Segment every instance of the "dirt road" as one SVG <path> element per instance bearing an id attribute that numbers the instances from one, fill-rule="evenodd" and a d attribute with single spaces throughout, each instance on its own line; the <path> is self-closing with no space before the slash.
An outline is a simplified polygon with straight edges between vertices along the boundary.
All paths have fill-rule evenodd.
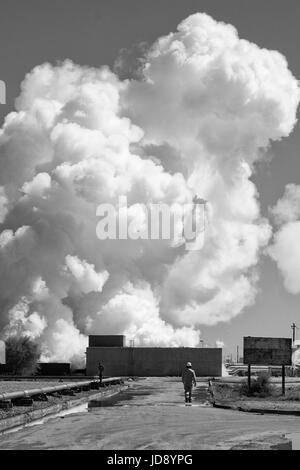
<path id="1" fill-rule="evenodd" d="M 233 443 L 261 435 L 295 433 L 300 430 L 300 417 L 266 416 L 215 409 L 205 404 L 205 388 L 198 387 L 192 407 L 186 407 L 183 402 L 182 384 L 176 378 L 147 378 L 132 385 L 128 392 L 124 392 L 116 397 L 101 402 L 83 412 L 66 416 L 62 418 L 53 418 L 45 423 L 25 428 L 19 431 L 0 436 L 0 449 L 165 449 L 196 449 L 229 448 Z"/>

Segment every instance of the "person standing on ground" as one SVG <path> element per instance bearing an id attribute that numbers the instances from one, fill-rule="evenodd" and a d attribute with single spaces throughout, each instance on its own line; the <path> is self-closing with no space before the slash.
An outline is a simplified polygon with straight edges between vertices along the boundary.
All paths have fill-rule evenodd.
<path id="1" fill-rule="evenodd" d="M 99 378 L 100 386 L 102 386 L 103 375 L 104 367 L 102 363 L 100 361 L 98 365 Z"/>
<path id="2" fill-rule="evenodd" d="M 183 386 L 184 384 L 185 403 L 191 403 L 192 401 L 192 389 L 194 385 L 196 388 L 196 376 L 194 370 L 193 371 L 191 362 L 188 362 L 184 371 L 183 370 L 182 378 Z"/>

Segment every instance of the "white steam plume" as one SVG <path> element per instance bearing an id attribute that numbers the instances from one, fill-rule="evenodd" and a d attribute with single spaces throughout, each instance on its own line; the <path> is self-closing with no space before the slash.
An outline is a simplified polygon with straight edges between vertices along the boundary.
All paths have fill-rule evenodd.
<path id="1" fill-rule="evenodd" d="M 5 327 L 5 333 L 29 334 L 42 343 L 44 360 L 69 360 L 81 362 L 88 333 L 123 333 L 140 345 L 196 346 L 199 341 L 199 324 L 211 325 L 230 320 L 255 300 L 259 253 L 268 242 L 271 230 L 266 220 L 261 219 L 256 188 L 250 180 L 254 164 L 272 141 L 289 135 L 295 123 L 299 94 L 297 81 L 288 69 L 285 58 L 277 52 L 266 50 L 239 38 L 233 26 L 217 22 L 205 14 L 196 14 L 183 21 L 176 32 L 158 40 L 139 64 L 144 64 L 141 79 L 122 81 L 106 67 L 95 69 L 75 65 L 68 61 L 56 66 L 46 64 L 36 67 L 24 80 L 20 97 L 16 100 L 16 111 L 8 115 L 0 134 L 0 327 Z M 117 204 L 120 196 L 127 196 L 129 206 L 155 203 L 180 204 L 191 202 L 195 194 L 209 201 L 210 219 L 203 249 L 198 252 L 186 252 L 183 247 L 174 248 L 167 240 L 98 240 L 96 236 L 96 208 L 101 203 Z"/>
<path id="2" fill-rule="evenodd" d="M 296 349 L 294 351 L 292 356 L 292 360 L 293 364 L 296 364 L 299 368 L 300 364 L 300 342 L 299 340 L 295 340 L 294 345 Z"/>
<path id="3" fill-rule="evenodd" d="M 283 277 L 284 285 L 287 291 L 293 294 L 300 294 L 300 249 L 299 245 L 300 233 L 300 186 L 292 184 L 287 184 L 283 197 L 277 201 L 277 203 L 271 212 L 278 227 L 277 231 L 274 236 L 273 244 L 268 249 L 270 255 L 275 262 Z"/>

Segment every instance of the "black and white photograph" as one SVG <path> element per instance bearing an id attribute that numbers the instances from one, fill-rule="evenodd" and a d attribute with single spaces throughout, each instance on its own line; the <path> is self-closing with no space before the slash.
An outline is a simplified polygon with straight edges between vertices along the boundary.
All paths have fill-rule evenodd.
<path id="1" fill-rule="evenodd" d="M 199 451 L 239 451 L 300 450 L 300 126 L 297 118 L 300 99 L 300 2 L 291 0 L 0 0 L 0 451 L 95 451 L 99 466 L 142 469 L 199 465 Z"/>

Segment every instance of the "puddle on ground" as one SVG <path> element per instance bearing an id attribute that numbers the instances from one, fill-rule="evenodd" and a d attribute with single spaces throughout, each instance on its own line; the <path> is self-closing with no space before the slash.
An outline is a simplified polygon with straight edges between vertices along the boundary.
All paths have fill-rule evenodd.
<path id="1" fill-rule="evenodd" d="M 93 399 L 85 403 L 59 412 L 45 417 L 41 419 L 1 432 L 0 435 L 12 433 L 28 427 L 45 424 L 50 420 L 57 418 L 63 418 L 68 415 L 80 414 L 88 412 L 93 412 L 93 409 L 105 407 L 112 407 L 149 406 L 173 406 L 184 407 L 188 406 L 184 402 L 184 398 L 182 397 L 183 402 L 181 402 L 178 396 L 178 401 L 172 401 L 168 402 L 160 401 L 155 401 L 151 403 L 147 402 L 145 403 L 141 402 L 133 403 L 132 401 L 137 398 L 153 395 L 153 390 L 144 388 L 139 389 L 130 386 L 130 387 L 111 396 L 105 396 L 97 399 Z M 200 399 L 201 391 L 195 394 L 192 407 L 208 407 L 212 405 L 204 399 Z"/>
<path id="2" fill-rule="evenodd" d="M 292 442 L 292 450 L 300 450 L 300 432 L 296 432 L 294 433 L 290 433 L 285 435 L 286 438 L 291 440 Z"/>
<path id="3" fill-rule="evenodd" d="M 183 403 L 179 401 L 179 397 L 172 401 L 167 402 L 161 401 L 145 402 L 131 402 L 136 398 L 146 396 L 153 395 L 153 390 L 149 390 L 145 389 L 138 390 L 135 388 L 130 388 L 110 397 L 97 398 L 97 399 L 89 401 L 88 406 L 88 410 L 91 411 L 96 408 L 109 407 L 127 407 L 131 406 L 138 407 L 150 406 L 154 407 L 161 406 L 174 406 L 185 407 L 186 405 L 184 402 L 184 397 L 182 397 Z M 194 407 L 207 407 L 212 405 L 205 399 L 202 399 L 196 395 L 192 405 Z"/>
<path id="4" fill-rule="evenodd" d="M 151 394 L 151 391 L 131 389 L 130 388 L 125 391 L 122 391 L 115 395 L 107 397 L 99 398 L 94 400 L 90 400 L 88 404 L 88 409 L 103 407 L 122 406 L 130 406 L 123 403 L 134 399 L 134 398 L 142 396 L 147 396 Z"/>

